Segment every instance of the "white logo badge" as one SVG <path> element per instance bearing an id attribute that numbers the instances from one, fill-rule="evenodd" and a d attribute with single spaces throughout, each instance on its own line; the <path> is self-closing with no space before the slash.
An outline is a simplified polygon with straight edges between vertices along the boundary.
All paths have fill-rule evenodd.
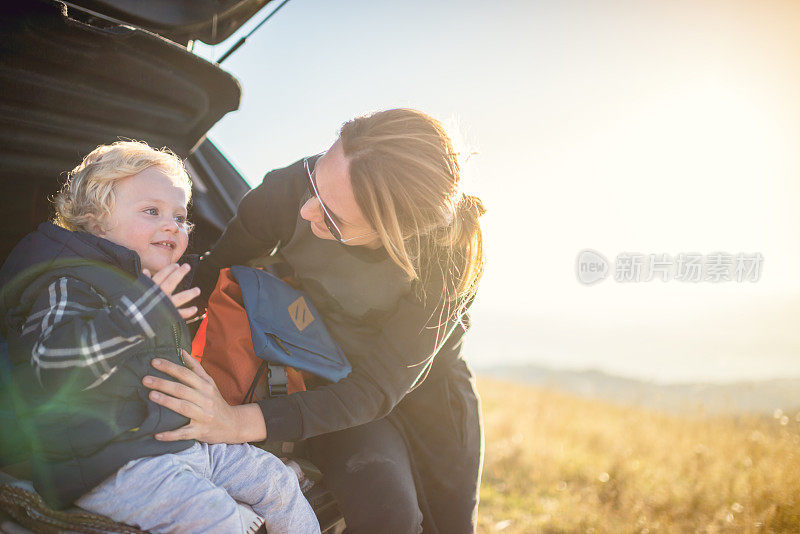
<path id="1" fill-rule="evenodd" d="M 576 274 L 579 281 L 584 284 L 589 285 L 601 281 L 607 277 L 609 273 L 609 264 L 606 258 L 600 253 L 590 249 L 585 249 L 578 254 L 576 261 Z"/>

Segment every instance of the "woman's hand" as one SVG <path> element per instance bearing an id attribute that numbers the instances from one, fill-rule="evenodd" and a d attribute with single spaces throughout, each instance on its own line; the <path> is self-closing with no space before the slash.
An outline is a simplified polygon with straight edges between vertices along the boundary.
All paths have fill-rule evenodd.
<path id="1" fill-rule="evenodd" d="M 190 419 L 188 424 L 178 429 L 157 434 L 156 439 L 167 441 L 194 439 L 208 443 L 240 443 L 262 439 L 258 437 L 258 417 L 266 434 L 262 413 L 257 405 L 230 406 L 221 395 L 214 382 L 195 358 L 183 350 L 183 359 L 188 368 L 173 363 L 162 359 L 154 359 L 151 363 L 155 368 L 175 378 L 181 382 L 157 378 L 149 375 L 143 378 L 142 383 L 152 390 L 149 395 L 151 400 Z"/>
<path id="2" fill-rule="evenodd" d="M 178 285 L 191 269 L 189 264 L 177 265 L 179 264 L 170 264 L 153 275 L 148 269 L 143 269 L 142 273 L 151 278 L 155 284 L 159 286 L 162 290 L 170 299 L 183 319 L 188 319 L 195 315 L 198 310 L 196 306 L 192 306 L 185 308 L 182 307 L 195 298 L 200 295 L 200 289 L 196 287 L 173 294 Z"/>

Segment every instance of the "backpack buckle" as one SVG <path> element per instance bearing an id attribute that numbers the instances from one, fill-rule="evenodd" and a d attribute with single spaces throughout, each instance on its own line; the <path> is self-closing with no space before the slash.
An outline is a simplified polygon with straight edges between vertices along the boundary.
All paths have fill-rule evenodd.
<path id="1" fill-rule="evenodd" d="M 288 394 L 288 375 L 285 367 L 286 366 L 268 363 L 268 384 L 269 396 L 271 397 Z"/>

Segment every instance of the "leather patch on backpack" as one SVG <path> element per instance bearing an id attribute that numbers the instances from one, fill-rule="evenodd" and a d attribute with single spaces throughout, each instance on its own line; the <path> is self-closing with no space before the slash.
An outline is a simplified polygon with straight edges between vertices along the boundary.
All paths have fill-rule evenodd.
<path id="1" fill-rule="evenodd" d="M 288 306 L 288 311 L 291 319 L 300 332 L 303 330 L 313 322 L 315 318 L 310 311 L 303 296 L 298 298 Z"/>

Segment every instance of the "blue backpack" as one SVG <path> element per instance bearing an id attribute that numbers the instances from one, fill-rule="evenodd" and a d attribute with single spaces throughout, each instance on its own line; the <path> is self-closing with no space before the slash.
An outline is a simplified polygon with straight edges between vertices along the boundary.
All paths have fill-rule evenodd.
<path id="1" fill-rule="evenodd" d="M 328 331 L 310 298 L 275 276 L 263 270 L 242 266 L 233 266 L 229 270 L 240 286 L 245 310 L 247 314 L 255 355 L 263 361 L 246 397 L 252 397 L 255 387 L 264 371 L 268 371 L 268 383 L 270 396 L 286 394 L 288 381 L 285 366 L 307 372 L 335 383 L 351 373 L 351 366 L 346 357 Z"/>

